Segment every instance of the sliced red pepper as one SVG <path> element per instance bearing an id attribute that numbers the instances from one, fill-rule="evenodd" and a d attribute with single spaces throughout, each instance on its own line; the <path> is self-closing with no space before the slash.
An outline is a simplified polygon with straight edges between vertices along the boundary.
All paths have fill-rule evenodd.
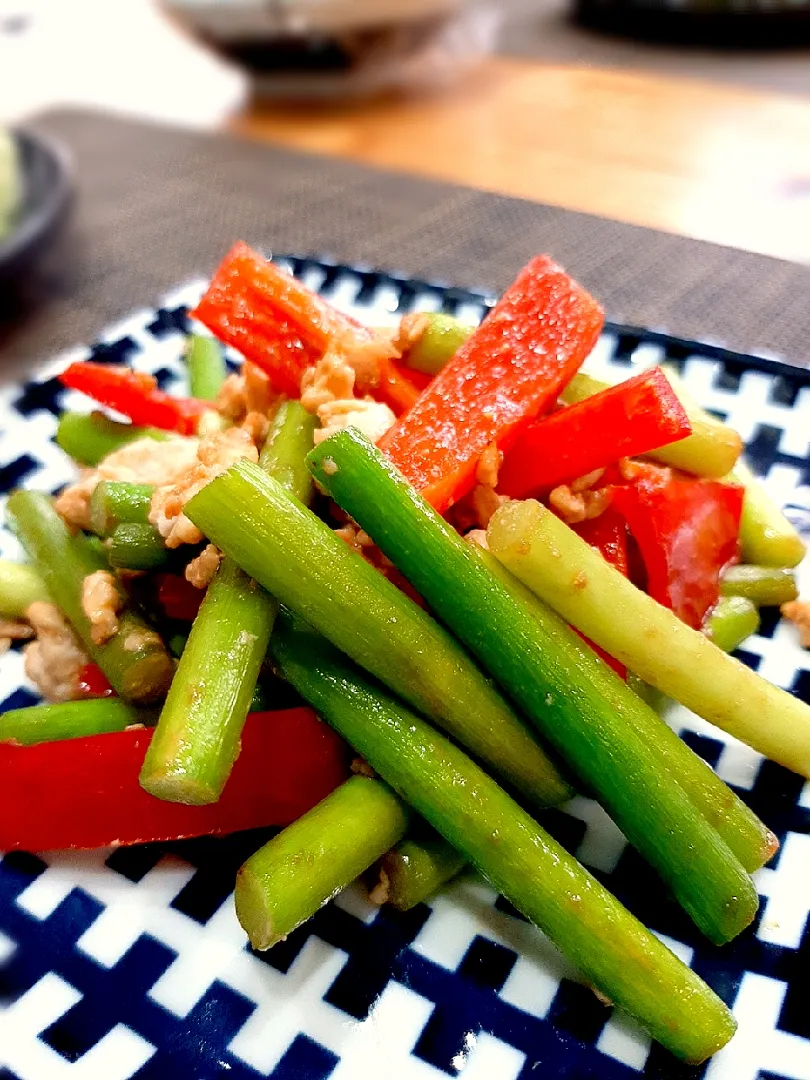
<path id="1" fill-rule="evenodd" d="M 603 323 L 603 312 L 594 299 L 545 255 L 532 259 L 478 329 L 470 336 L 405 416 L 383 437 L 379 444 L 416 488 L 441 512 L 472 488 L 479 456 L 492 443 L 507 451 L 528 422 L 549 408 L 592 349 Z"/>
<path id="2" fill-rule="evenodd" d="M 573 530 L 592 547 L 599 551 L 605 559 L 626 577 L 628 573 L 628 536 L 626 521 L 612 506 L 608 506 L 599 516 L 571 526 Z"/>
<path id="3" fill-rule="evenodd" d="M 498 492 L 514 498 L 524 498 L 574 480 L 622 458 L 642 454 L 687 437 L 692 431 L 689 418 L 662 370 L 654 368 L 531 424 L 523 431 L 506 457 L 499 474 Z"/>
<path id="4" fill-rule="evenodd" d="M 376 383 L 363 383 L 361 379 L 358 384 L 358 389 L 389 406 L 396 416 L 400 416 L 412 408 L 422 392 L 432 379 L 430 375 L 407 368 L 391 359 L 382 358 L 378 361 L 379 377 Z"/>
<path id="5" fill-rule="evenodd" d="M 597 517 L 572 526 L 575 532 L 592 547 L 599 551 L 605 559 L 626 577 L 628 573 L 628 531 L 624 518 L 610 506 Z M 622 678 L 626 678 L 626 667 L 590 640 L 581 635 L 600 657 Z"/>
<path id="6" fill-rule="evenodd" d="M 242 750 L 218 804 L 195 807 L 161 801 L 142 790 L 137 779 L 153 732 L 142 728 L 32 746 L 0 744 L 3 810 L 0 814 L 0 850 L 21 849 L 39 851 L 63 848 L 90 848 L 158 841 L 164 842 L 208 834 L 224 834 L 256 827 L 289 824 L 331 792 L 348 775 L 349 751 L 340 738 L 308 708 L 251 714 L 242 733 Z"/>
<path id="7" fill-rule="evenodd" d="M 78 684 L 80 690 L 84 696 L 99 698 L 115 696 L 115 691 L 100 668 L 95 663 L 87 663 L 80 671 Z"/>
<path id="8" fill-rule="evenodd" d="M 59 376 L 60 382 L 66 387 L 85 393 L 99 403 L 115 410 L 130 418 L 134 424 L 151 426 L 185 435 L 194 434 L 201 414 L 210 409 L 210 404 L 193 398 L 172 396 L 160 390 L 153 376 L 121 366 L 86 361 L 71 363 Z"/>
<path id="9" fill-rule="evenodd" d="M 368 345 L 374 340 L 374 332 L 334 307 L 303 284 L 240 241 L 231 250 L 220 265 L 209 287 L 192 315 L 207 326 L 221 340 L 233 346 L 265 372 L 279 391 L 293 397 L 299 397 L 301 379 L 307 367 L 312 366 L 330 346 L 343 346 L 347 350 Z M 418 397 L 422 386 L 415 374 L 383 356 L 377 362 L 377 371 L 365 380 L 358 375 L 357 390 L 387 404 L 398 415 L 410 408 Z"/>
<path id="10" fill-rule="evenodd" d="M 326 340 L 322 335 L 315 340 L 302 338 L 301 321 L 307 318 L 313 327 L 321 326 L 317 309 L 312 306 L 313 293 L 240 241 L 228 253 L 218 268 L 206 292 L 191 315 L 205 325 L 222 341 L 234 347 L 246 358 L 265 371 L 278 391 L 291 397 L 298 398 L 301 378 L 306 368 L 315 363 L 325 349 Z"/>
<path id="11" fill-rule="evenodd" d="M 205 590 L 199 589 L 194 586 L 184 578 L 176 574 L 166 573 L 160 573 L 154 576 L 158 587 L 157 595 L 158 601 L 168 618 L 189 622 L 195 619 L 205 594 Z"/>
<path id="12" fill-rule="evenodd" d="M 739 559 L 739 529 L 744 489 L 713 481 L 669 476 L 665 470 L 614 490 L 611 506 L 623 515 L 638 546 L 646 569 L 648 593 L 693 628 L 700 629 L 706 616 L 719 599 L 719 581 L 725 568 Z"/>

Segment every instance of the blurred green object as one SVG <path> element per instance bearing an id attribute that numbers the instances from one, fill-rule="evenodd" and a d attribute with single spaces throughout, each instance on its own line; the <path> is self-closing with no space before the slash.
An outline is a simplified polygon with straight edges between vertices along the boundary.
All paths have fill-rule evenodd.
<path id="1" fill-rule="evenodd" d="M 16 143 L 9 131 L 0 128 L 0 240 L 9 233 L 20 202 L 21 188 L 19 162 Z"/>

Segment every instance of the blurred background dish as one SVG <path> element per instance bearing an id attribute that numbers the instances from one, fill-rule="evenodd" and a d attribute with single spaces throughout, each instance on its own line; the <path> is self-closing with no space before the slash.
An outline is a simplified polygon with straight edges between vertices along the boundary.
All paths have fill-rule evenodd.
<path id="1" fill-rule="evenodd" d="M 17 285 L 54 238 L 66 215 L 70 204 L 72 188 L 72 169 L 69 155 L 61 145 L 38 134 L 22 130 L 15 132 L 0 132 L 0 283 Z"/>
<path id="2" fill-rule="evenodd" d="M 501 19 L 497 6 L 453 0 L 277 0 L 269 4 L 259 0 L 165 0 L 164 7 L 177 21 L 226 58 L 251 72 L 254 90 L 259 96 L 282 98 L 354 97 L 393 88 L 426 89 L 447 83 L 493 49 Z"/>

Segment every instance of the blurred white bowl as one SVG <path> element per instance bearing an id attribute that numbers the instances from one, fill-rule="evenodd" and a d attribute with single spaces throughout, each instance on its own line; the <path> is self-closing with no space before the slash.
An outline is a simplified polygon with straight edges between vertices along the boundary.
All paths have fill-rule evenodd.
<path id="1" fill-rule="evenodd" d="M 198 32 L 222 41 L 278 37 L 284 35 L 308 33 L 328 35 L 416 22 L 453 13 L 464 5 L 464 0 L 268 0 L 167 0 L 166 7 Z"/>
<path id="2" fill-rule="evenodd" d="M 477 0 L 164 0 L 164 7 L 176 20 L 251 74 L 255 93 L 265 97 L 303 99 L 356 97 L 394 88 L 426 90 L 448 83 L 492 48 L 499 19 L 495 4 Z"/>

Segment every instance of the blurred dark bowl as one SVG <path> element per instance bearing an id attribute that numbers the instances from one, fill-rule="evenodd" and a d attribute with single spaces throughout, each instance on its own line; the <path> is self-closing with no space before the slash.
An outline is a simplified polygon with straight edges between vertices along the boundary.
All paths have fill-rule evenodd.
<path id="1" fill-rule="evenodd" d="M 15 223 L 10 232 L 0 240 L 0 281 L 4 288 L 19 286 L 55 238 L 66 217 L 72 201 L 73 185 L 73 169 L 70 155 L 60 144 L 28 131 L 18 130 L 13 135 L 17 143 L 22 177 L 22 197 Z"/>
<path id="2" fill-rule="evenodd" d="M 810 0 L 574 0 L 574 16 L 579 23 L 593 30 L 669 45 L 703 46 L 713 49 L 747 51 L 753 53 L 764 50 L 805 48 L 810 42 Z"/>

